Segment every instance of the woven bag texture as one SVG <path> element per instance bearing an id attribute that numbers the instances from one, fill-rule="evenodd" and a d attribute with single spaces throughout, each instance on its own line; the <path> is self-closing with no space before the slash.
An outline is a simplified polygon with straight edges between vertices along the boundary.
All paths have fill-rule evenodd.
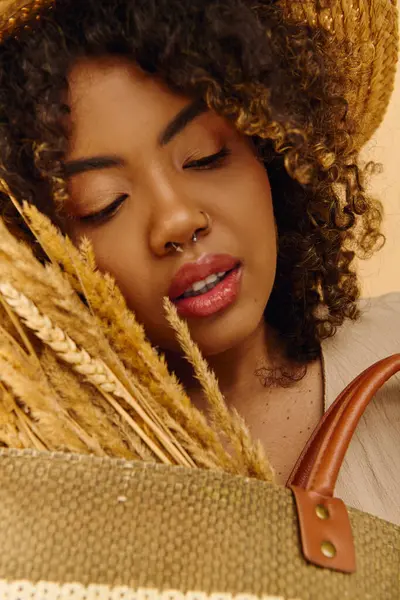
<path id="1" fill-rule="evenodd" d="M 357 557 L 357 572 L 351 576 L 308 565 L 300 553 L 297 520 L 291 492 L 282 487 L 220 473 L 94 457 L 2 449 L 0 453 L 0 538 L 2 542 L 0 557 L 0 591 L 2 600 L 75 600 L 144 598 L 137 595 L 138 588 L 158 590 L 158 594 L 172 589 L 183 594 L 198 593 L 201 599 L 216 593 L 225 600 L 243 594 L 265 597 L 276 596 L 286 599 L 312 600 L 316 599 L 395 600 L 400 599 L 400 528 L 358 511 L 350 510 Z M 73 595 L 69 586 L 65 595 L 60 591 L 65 584 L 79 584 Z M 104 586 L 102 595 L 92 586 Z M 121 586 L 130 591 L 121 596 Z M 10 587 L 9 582 L 26 582 Z M 145 600 L 157 600 L 161 595 L 150 597 Z M 39 596 L 38 589 L 47 590 Z M 91 596 L 87 590 L 92 585 Z"/>

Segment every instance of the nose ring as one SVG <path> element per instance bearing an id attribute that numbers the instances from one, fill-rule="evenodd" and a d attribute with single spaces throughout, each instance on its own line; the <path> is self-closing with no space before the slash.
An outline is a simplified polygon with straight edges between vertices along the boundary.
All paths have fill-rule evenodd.
<path id="1" fill-rule="evenodd" d="M 204 215 L 205 219 L 206 219 L 206 223 L 205 227 L 199 228 L 193 233 L 191 240 L 194 245 L 198 242 L 198 233 L 199 231 L 203 231 L 207 232 L 210 230 L 210 226 L 211 220 L 207 212 L 201 211 L 201 214 Z M 184 253 L 183 245 L 184 244 L 172 242 L 169 244 L 176 252 L 180 253 Z"/>
<path id="2" fill-rule="evenodd" d="M 181 244 L 172 243 L 171 241 L 171 246 L 175 251 L 179 253 L 183 253 L 183 249 Z"/>

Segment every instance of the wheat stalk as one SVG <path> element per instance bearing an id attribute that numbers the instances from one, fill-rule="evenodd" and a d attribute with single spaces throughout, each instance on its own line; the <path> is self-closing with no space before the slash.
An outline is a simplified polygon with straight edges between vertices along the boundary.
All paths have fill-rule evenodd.
<path id="1" fill-rule="evenodd" d="M 44 346 L 40 353 L 40 361 L 50 386 L 65 408 L 67 415 L 73 415 L 83 428 L 92 438 L 96 439 L 106 455 L 114 456 L 134 460 L 141 459 L 145 461 L 154 461 L 153 454 L 141 441 L 137 435 L 121 416 L 117 414 L 96 388 L 89 384 L 85 384 L 77 374 L 48 347 Z M 25 402 L 30 402 L 28 397 Z"/>
<path id="2" fill-rule="evenodd" d="M 12 192 L 9 186 L 4 178 L 0 178 L 0 192 L 1 192 L 8 196 L 12 204 L 25 224 L 28 228 L 38 240 L 38 235 L 34 232 L 33 225 L 29 221 L 28 216 L 24 212 L 23 208 L 20 203 Z M 49 249 L 44 242 L 41 246 L 43 250 L 46 254 L 50 261 L 56 264 L 56 260 L 52 257 Z"/>
<path id="3" fill-rule="evenodd" d="M 31 357 L 36 359 L 39 364 L 40 364 L 32 345 L 28 337 L 23 329 L 20 325 L 18 318 L 15 315 L 10 309 L 10 308 L 1 295 L 0 296 L 0 302 L 6 312 L 7 315 L 13 325 L 20 336 L 25 346 Z"/>
<path id="4" fill-rule="evenodd" d="M 0 404 L 4 410 L 1 415 L 0 430 L 1 442 L 9 447 L 13 447 L 22 445 L 23 448 L 30 445 L 35 449 L 40 451 L 47 450 L 46 446 L 39 438 L 32 429 L 29 420 L 23 412 L 18 406 L 15 399 L 6 387 L 0 380 Z M 8 430 L 8 435 L 4 433 L 4 429 Z M 19 427 L 15 426 L 18 422 Z M 8 415 L 14 415 L 14 418 L 10 416 Z M 18 439 L 17 445 L 16 438 Z M 11 428 L 11 437 L 10 435 Z"/>
<path id="5" fill-rule="evenodd" d="M 82 259 L 88 266 L 94 272 L 97 268 L 96 260 L 94 251 L 93 246 L 91 242 L 87 237 L 83 237 L 80 242 L 79 249 Z"/>
<path id="6" fill-rule="evenodd" d="M 177 338 L 203 389 L 210 408 L 210 416 L 216 430 L 223 431 L 234 447 L 238 458 L 246 470 L 246 474 L 268 480 L 273 479 L 273 472 L 259 443 L 255 444 L 252 440 L 247 427 L 237 411 L 230 412 L 219 387 L 215 374 L 210 369 L 202 355 L 199 348 L 192 339 L 187 324 L 179 318 L 176 308 L 169 299 L 165 297 L 164 306 L 168 321 L 176 333 Z"/>
<path id="7" fill-rule="evenodd" d="M 110 395 L 121 399 L 129 404 L 156 434 L 160 434 L 160 431 L 132 397 L 107 366 L 101 359 L 92 358 L 85 349 L 78 348 L 74 341 L 58 327 L 54 325 L 48 317 L 41 314 L 34 303 L 8 283 L 0 283 L 0 292 L 5 300 L 28 327 L 64 361 L 68 364 L 87 381 L 93 385 L 110 401 Z M 132 418 L 129 422 L 135 431 L 162 463 L 171 464 L 171 460 L 153 441 Z M 174 451 L 176 447 L 169 442 L 161 431 L 161 441 Z"/>
<path id="8" fill-rule="evenodd" d="M 33 429 L 28 417 L 24 413 L 15 402 L 14 410 L 19 422 L 19 424 L 23 432 L 30 441 L 34 449 L 40 451 L 47 451 L 48 447 L 45 445 L 37 434 Z"/>
<path id="9" fill-rule="evenodd" d="M 61 447 L 84 451 L 88 449 L 95 454 L 104 455 L 96 439 L 91 437 L 60 404 L 59 399 L 51 387 L 43 370 L 37 368 L 37 363 L 28 355 L 14 338 L 0 325 L 0 380 L 22 403 L 24 410 L 24 416 L 29 414 L 29 426 L 35 434 L 49 449 L 53 447 L 57 449 Z"/>

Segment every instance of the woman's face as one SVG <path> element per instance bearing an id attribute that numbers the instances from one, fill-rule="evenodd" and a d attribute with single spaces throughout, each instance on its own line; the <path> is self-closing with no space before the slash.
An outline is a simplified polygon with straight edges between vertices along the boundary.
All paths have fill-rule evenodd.
<path id="1" fill-rule="evenodd" d="M 206 355 L 216 355 L 242 343 L 263 323 L 263 313 L 273 286 L 276 263 L 276 238 L 270 187 L 265 169 L 257 158 L 250 140 L 240 134 L 224 119 L 181 96 L 174 94 L 161 82 L 143 73 L 130 62 L 118 59 L 95 59 L 78 62 L 70 73 L 71 135 L 66 164 L 70 194 L 66 212 L 70 217 L 68 228 L 75 242 L 84 235 L 92 241 L 99 268 L 114 275 L 129 305 L 143 324 L 152 343 L 166 350 L 177 349 L 173 333 L 165 320 L 162 298 L 169 295 L 188 322 L 193 337 Z M 229 271 L 220 281 L 211 275 Z M 190 297 L 181 298 L 188 289 Z"/>

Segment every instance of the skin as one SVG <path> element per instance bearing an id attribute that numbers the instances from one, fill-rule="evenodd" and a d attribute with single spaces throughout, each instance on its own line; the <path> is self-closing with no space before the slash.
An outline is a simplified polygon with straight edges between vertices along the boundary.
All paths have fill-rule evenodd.
<path id="1" fill-rule="evenodd" d="M 285 362 L 283 345 L 265 322 L 263 314 L 273 286 L 276 268 L 276 234 L 271 194 L 267 172 L 257 157 L 250 140 L 237 132 L 230 123 L 210 111 L 202 112 L 162 144 L 160 139 L 168 126 L 181 111 L 193 103 L 190 99 L 174 94 L 160 81 L 143 73 L 132 63 L 118 58 L 80 60 L 70 72 L 69 104 L 71 108 L 68 165 L 70 198 L 65 208 L 69 232 L 77 243 L 83 235 L 91 239 L 100 269 L 114 275 L 129 305 L 143 324 L 152 343 L 162 348 L 170 365 L 183 380 L 194 402 L 205 411 L 198 386 L 179 355 L 179 348 L 163 314 L 162 303 L 174 275 L 183 264 L 194 261 L 204 254 L 226 253 L 238 258 L 243 265 L 243 276 L 239 296 L 229 308 L 210 317 L 188 320 L 192 336 L 216 372 L 227 401 L 245 417 L 254 435 L 263 440 L 267 452 L 282 481 L 287 476 L 322 411 L 322 378 L 319 360 L 309 368 L 306 377 L 290 390 L 265 389 L 254 375 L 256 367 L 275 367 Z M 201 169 L 192 162 L 217 153 L 225 146 L 231 153 L 213 168 Z M 99 222 L 87 221 L 86 216 L 109 207 L 122 194 L 125 198 L 108 220 Z M 80 172 L 82 159 L 112 157 L 114 164 Z M 170 243 L 181 243 L 184 248 L 183 254 L 171 251 Z M 209 214 L 211 226 L 206 232 L 204 214 Z M 198 231 L 198 244 L 190 243 L 194 231 Z M 295 409 L 299 394 L 303 400 Z"/>

